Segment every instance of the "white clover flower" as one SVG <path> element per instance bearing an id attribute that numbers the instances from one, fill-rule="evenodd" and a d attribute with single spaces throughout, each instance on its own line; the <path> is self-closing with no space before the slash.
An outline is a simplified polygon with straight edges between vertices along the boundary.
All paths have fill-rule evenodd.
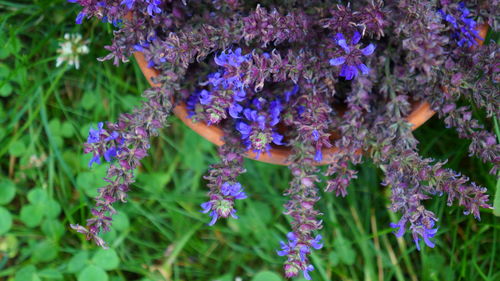
<path id="1" fill-rule="evenodd" d="M 82 36 L 79 34 L 70 34 L 66 33 L 62 42 L 59 43 L 59 49 L 56 51 L 59 55 L 56 62 L 56 67 L 59 67 L 63 62 L 67 61 L 70 66 L 74 65 L 76 69 L 79 69 L 79 54 L 85 54 L 89 53 L 89 49 L 87 46 L 89 40 L 82 41 Z"/>

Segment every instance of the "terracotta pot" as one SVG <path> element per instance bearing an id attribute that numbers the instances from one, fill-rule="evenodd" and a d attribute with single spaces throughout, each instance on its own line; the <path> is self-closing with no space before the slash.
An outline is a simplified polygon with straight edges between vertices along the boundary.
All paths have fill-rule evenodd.
<path id="1" fill-rule="evenodd" d="M 223 130 L 217 126 L 209 126 L 202 122 L 193 122 L 188 116 L 188 112 L 185 104 L 180 102 L 173 110 L 174 114 L 185 124 L 197 133 L 215 145 L 220 146 L 224 144 L 222 140 L 223 134 Z M 287 165 L 291 164 L 287 160 L 291 153 L 291 149 L 287 147 L 279 147 L 273 146 L 268 153 L 261 153 L 258 159 L 255 159 L 256 154 L 251 151 L 246 152 L 245 157 L 259 161 L 274 164 L 283 165 Z M 432 117 L 435 113 L 427 102 L 413 102 L 411 112 L 405 119 L 412 124 L 412 130 L 415 130 Z M 155 87 L 160 87 L 161 85 L 153 83 L 151 77 L 156 77 L 159 73 L 155 69 L 147 67 L 147 62 L 144 56 L 141 52 L 135 52 L 134 56 L 140 68 L 150 84 Z M 325 165 L 333 162 L 331 155 L 337 152 L 339 148 L 334 147 L 323 149 L 323 160 L 316 165 Z M 480 36 L 484 39 L 487 33 L 488 26 L 484 24 L 479 26 Z M 484 43 L 480 40 L 478 40 L 479 44 Z"/>

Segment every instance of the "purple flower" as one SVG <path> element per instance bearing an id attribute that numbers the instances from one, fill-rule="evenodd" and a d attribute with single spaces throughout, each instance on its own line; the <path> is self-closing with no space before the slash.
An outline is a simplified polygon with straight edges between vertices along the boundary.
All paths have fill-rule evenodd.
<path id="1" fill-rule="evenodd" d="M 314 266 L 309 264 L 305 269 L 303 272 L 303 275 L 306 280 L 312 280 L 311 275 L 310 277 L 309 272 L 314 270 Z"/>
<path id="2" fill-rule="evenodd" d="M 339 57 L 330 59 L 329 63 L 333 66 L 337 66 L 342 65 L 340 76 L 345 78 L 347 80 L 351 80 L 357 76 L 359 71 L 366 76 L 369 72 L 369 68 L 363 63 L 361 61 L 362 56 L 369 56 L 374 52 L 375 48 L 375 44 L 370 44 L 366 47 L 362 49 L 359 49 L 360 45 L 358 45 L 361 38 L 360 33 L 356 31 L 354 34 L 349 46 L 342 33 L 338 33 L 335 40 L 344 52 L 344 55 Z"/>
<path id="3" fill-rule="evenodd" d="M 106 138 L 105 139 L 106 143 L 108 141 L 115 140 L 120 136 L 118 132 L 114 131 Z"/>
<path id="4" fill-rule="evenodd" d="M 395 233 L 394 231 L 395 236 L 399 238 L 403 236 L 406 231 L 406 230 L 405 226 L 406 222 L 402 220 L 398 223 L 390 223 L 390 227 L 392 228 L 396 228 L 398 229 Z"/>
<path id="5" fill-rule="evenodd" d="M 312 134 L 314 141 L 318 141 L 320 137 L 319 133 L 315 128 L 312 132 Z"/>
<path id="6" fill-rule="evenodd" d="M 289 239 L 288 243 L 283 242 L 285 241 L 280 241 L 281 249 L 282 250 L 276 252 L 280 256 L 285 256 L 290 254 L 294 251 L 297 244 L 298 240 L 296 236 L 293 232 L 289 232 L 287 235 L 288 241 Z"/>
<path id="7" fill-rule="evenodd" d="M 323 246 L 323 244 L 321 242 L 322 236 L 318 234 L 315 238 L 310 241 L 311 245 L 314 249 L 318 249 L 317 250 L 322 248 Z"/>
<path id="8" fill-rule="evenodd" d="M 211 93 L 204 89 L 199 94 L 199 98 L 200 102 L 202 105 L 206 105 L 209 104 L 212 98 Z"/>
<path id="9" fill-rule="evenodd" d="M 114 157 L 116 157 L 118 150 L 115 146 L 114 146 L 110 148 L 104 153 L 104 157 L 107 162 L 111 162 Z"/>
<path id="10" fill-rule="evenodd" d="M 248 138 L 251 132 L 252 128 L 247 124 L 243 122 L 237 122 L 236 129 L 242 134 L 242 138 L 244 139 Z"/>
<path id="11" fill-rule="evenodd" d="M 203 213 L 207 213 L 211 210 L 212 206 L 212 204 L 209 200 L 208 202 L 203 203 L 200 205 L 202 209 L 201 213 L 202 212 Z"/>
<path id="12" fill-rule="evenodd" d="M 147 7 L 147 13 L 151 16 L 152 16 L 156 13 L 161 13 L 162 11 L 159 7 L 162 3 L 162 1 L 160 0 L 146 0 L 145 2 L 149 3 Z"/>
<path id="13" fill-rule="evenodd" d="M 452 38 L 457 41 L 457 45 L 461 47 L 465 45 L 470 48 L 471 47 L 478 44 L 477 39 L 484 40 L 479 34 L 476 27 L 477 23 L 474 19 L 469 17 L 471 12 L 468 10 L 463 2 L 460 2 L 457 8 L 450 11 L 456 15 L 446 13 L 441 9 L 438 10 L 438 12 L 444 20 L 452 25 L 453 29 Z"/>
<path id="14" fill-rule="evenodd" d="M 420 245 L 419 241 L 421 240 L 421 236 L 427 246 L 431 248 L 434 248 L 435 246 L 434 242 L 430 239 L 434 237 L 438 230 L 438 228 L 432 228 L 434 225 L 434 221 L 431 221 L 429 226 L 422 225 L 416 226 L 412 226 L 413 236 L 414 241 L 416 245 L 417 250 L 421 251 L 420 250 Z"/>
<path id="15" fill-rule="evenodd" d="M 314 159 L 315 161 L 320 162 L 322 161 L 323 157 L 321 148 L 317 149 L 316 150 L 316 151 Z"/>
<path id="16" fill-rule="evenodd" d="M 298 85 L 294 85 L 293 89 L 290 91 L 285 91 L 284 96 L 285 98 L 285 102 L 289 102 L 290 101 L 290 97 L 295 95 L 299 90 L 299 86 Z"/>
<path id="17" fill-rule="evenodd" d="M 99 165 L 101 164 L 100 155 L 94 155 L 89 162 L 88 166 L 90 167 L 88 168 L 92 167 L 93 163 L 97 163 Z"/>
<path id="18" fill-rule="evenodd" d="M 212 218 L 209 224 L 207 225 L 212 226 L 213 226 L 216 222 L 218 218 L 219 217 L 217 212 L 214 210 L 210 213 L 210 217 Z"/>
<path id="19" fill-rule="evenodd" d="M 233 196 L 235 200 L 236 199 L 243 199 L 247 198 L 247 197 L 242 188 L 241 184 L 237 182 L 238 183 L 230 184 L 228 181 L 221 186 L 221 191 L 224 196 Z"/>
<path id="20" fill-rule="evenodd" d="M 101 134 L 104 132 L 103 127 L 103 122 L 99 122 L 98 125 L 97 129 L 95 129 L 91 127 L 89 131 L 88 140 L 87 138 L 87 143 L 91 144 L 92 143 L 96 143 L 100 141 Z"/>
<path id="21" fill-rule="evenodd" d="M 277 145 L 284 145 L 284 143 L 282 143 L 283 137 L 284 136 L 276 132 L 273 132 L 271 136 L 272 136 L 272 142 Z"/>
<path id="22" fill-rule="evenodd" d="M 216 64 L 223 67 L 227 67 L 229 65 L 237 68 L 244 62 L 251 58 L 251 54 L 243 55 L 242 56 L 242 52 L 241 48 L 237 48 L 235 51 L 231 50 L 231 49 L 227 51 L 227 54 L 224 50 L 219 56 L 215 56 L 214 60 Z"/>
<path id="23" fill-rule="evenodd" d="M 238 103 L 234 103 L 234 104 L 230 106 L 229 111 L 230 116 L 235 119 L 240 118 L 239 114 L 243 111 L 243 107 L 239 104 Z"/>
<path id="24" fill-rule="evenodd" d="M 123 0 L 121 3 L 121 5 L 126 5 L 129 10 L 132 9 L 135 2 L 135 0 Z"/>
<path id="25" fill-rule="evenodd" d="M 75 24 L 82 24 L 83 20 L 86 15 L 83 11 L 81 12 L 80 12 L 76 18 L 75 22 L 77 23 Z"/>

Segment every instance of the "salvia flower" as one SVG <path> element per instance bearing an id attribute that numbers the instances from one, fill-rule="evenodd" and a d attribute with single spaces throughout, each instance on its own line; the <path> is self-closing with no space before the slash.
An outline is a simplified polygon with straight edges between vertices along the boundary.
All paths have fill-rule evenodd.
<path id="1" fill-rule="evenodd" d="M 236 122 L 236 129 L 241 135 L 241 137 L 244 141 L 247 148 L 253 150 L 259 158 L 260 153 L 264 151 L 269 151 L 271 147 L 271 143 L 278 145 L 282 145 L 283 136 L 277 132 L 276 127 L 280 120 L 281 116 L 281 103 L 278 99 L 268 103 L 263 99 L 256 99 L 253 103 L 256 109 L 246 108 L 243 111 L 244 120 Z M 264 105 L 269 109 L 266 111 L 262 110 Z"/>
<path id="2" fill-rule="evenodd" d="M 226 218 L 230 216 L 237 219 L 236 210 L 234 207 L 234 200 L 241 200 L 247 198 L 247 196 L 242 187 L 240 183 L 236 182 L 236 183 L 225 182 L 220 188 L 220 192 L 214 193 L 210 196 L 210 201 L 201 204 L 203 214 L 204 213 L 208 213 L 213 218 L 209 224 L 210 226 L 215 224 L 218 218 Z"/>
<path id="3" fill-rule="evenodd" d="M 361 34 L 356 31 L 353 36 L 350 45 L 347 41 L 342 33 L 338 33 L 335 37 L 336 42 L 342 50 L 343 54 L 338 57 L 330 59 L 329 63 L 333 66 L 341 66 L 340 76 L 345 78 L 347 80 L 351 80 L 355 78 L 360 71 L 363 75 L 367 75 L 369 73 L 369 69 L 361 60 L 362 56 L 367 56 L 372 55 L 375 49 L 375 45 L 371 43 L 363 49 L 360 49 L 360 44 L 358 44 L 361 38 Z"/>
<path id="4" fill-rule="evenodd" d="M 226 218 L 230 216 L 234 218 L 238 218 L 235 207 L 235 200 L 240 200 L 248 198 L 242 186 L 237 180 L 238 175 L 246 171 L 241 166 L 243 162 L 243 157 L 235 152 L 242 151 L 236 138 L 226 138 L 226 144 L 221 147 L 219 151 L 221 158 L 220 162 L 211 166 L 205 178 L 208 182 L 207 186 L 211 189 L 208 193 L 209 201 L 201 204 L 202 212 L 208 213 L 211 218 L 209 225 L 214 225 L 219 218 Z"/>
<path id="5" fill-rule="evenodd" d="M 91 167 L 94 163 L 101 164 L 101 157 L 105 158 L 106 162 L 110 162 L 114 160 L 119 152 L 121 151 L 124 140 L 117 131 L 113 131 L 110 133 L 102 127 L 104 126 L 103 122 L 99 122 L 96 128 L 91 127 L 89 130 L 89 134 L 85 146 L 84 153 L 90 153 L 94 154 L 89 162 L 89 167 Z"/>
<path id="6" fill-rule="evenodd" d="M 315 238 L 308 241 L 300 241 L 297 235 L 290 231 L 287 235 L 288 242 L 280 241 L 281 249 L 276 251 L 279 256 L 287 256 L 287 261 L 284 267 L 286 277 L 292 277 L 296 276 L 300 270 L 303 271 L 303 275 L 306 280 L 311 280 L 309 273 L 311 271 L 315 268 L 309 263 L 307 255 L 311 253 L 311 248 L 318 250 L 324 246 L 321 243 L 322 236 L 318 234 Z"/>
<path id="7" fill-rule="evenodd" d="M 461 46 L 471 47 L 478 44 L 477 40 L 484 40 L 479 35 L 477 28 L 477 24 L 475 20 L 471 18 L 470 12 L 462 1 L 461 1 L 456 9 L 451 9 L 450 13 L 446 13 L 441 8 L 438 12 L 446 22 L 447 22 L 451 25 L 453 29 L 452 38 L 456 40 L 458 46 L 463 47 Z"/>

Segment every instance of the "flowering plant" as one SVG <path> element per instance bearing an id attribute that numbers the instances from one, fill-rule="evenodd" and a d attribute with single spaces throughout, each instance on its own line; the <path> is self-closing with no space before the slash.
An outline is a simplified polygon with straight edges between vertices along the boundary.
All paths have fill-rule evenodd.
<path id="1" fill-rule="evenodd" d="M 123 113 L 116 122 L 100 123 L 90 131 L 84 151 L 93 155 L 89 165 L 100 164 L 102 158 L 109 163 L 105 186 L 99 189 L 96 205 L 86 226 L 71 226 L 105 248 L 105 243 L 99 234 L 109 230 L 114 212 L 113 203 L 125 201 L 141 159 L 147 156 L 151 137 L 156 136 L 175 106 L 186 106 L 192 121 L 218 127 L 224 131 L 224 144 L 219 148 L 220 162 L 211 166 L 207 173 L 208 201 L 201 203 L 201 211 L 210 215 L 209 226 L 228 216 L 237 218 L 235 203 L 250 196 L 238 181 L 238 175 L 244 173 L 243 156 L 252 151 L 257 158 L 269 153 L 273 147 L 289 147 L 292 153 L 287 160 L 293 178 L 284 195 L 289 197 L 284 213 L 292 218 L 291 229 L 276 254 L 285 257 L 284 270 L 287 278 L 302 274 L 308 280 L 313 269 L 309 256 L 313 250 L 322 249 L 320 212 L 313 207 L 319 199 L 320 163 L 330 163 L 323 173 L 327 178 L 323 190 L 346 197 L 348 184 L 358 174 L 352 165 L 363 163 L 362 151 L 384 172 L 383 184 L 391 187 L 391 209 L 401 214 L 400 220 L 391 224 L 399 238 L 409 230 L 418 250 L 424 244 L 434 248 L 433 238 L 438 231 L 436 214 L 424 207 L 425 200 L 446 194 L 448 204 L 457 203 L 479 220 L 481 208 L 489 208 L 487 190 L 470 181 L 467 177 L 445 168 L 445 164 L 419 155 L 411 124 L 404 119 L 412 110 L 412 104 L 426 101 L 448 127 L 454 127 L 460 137 L 471 139 L 470 154 L 492 164 L 491 174 L 496 174 L 500 163 L 500 147 L 495 136 L 473 118 L 471 106 L 461 104 L 468 102 L 483 110 L 488 118 L 500 118 L 500 98 L 498 94 L 500 71 L 498 46 L 493 42 L 484 42 L 486 33 L 479 33 L 479 27 L 495 29 L 498 1 L 484 1 L 479 4 L 448 0 L 434 1 L 340 1 L 336 4 L 313 0 L 248 1 L 228 0 L 67 0 L 83 7 L 76 20 L 79 24 L 89 18 L 96 17 L 115 26 L 114 41 L 105 48 L 111 52 L 101 60 L 113 60 L 115 65 L 128 61 L 133 52 L 142 52 L 149 66 L 160 73 L 154 80 L 156 86 L 144 91 L 145 102 L 130 113 Z"/>

